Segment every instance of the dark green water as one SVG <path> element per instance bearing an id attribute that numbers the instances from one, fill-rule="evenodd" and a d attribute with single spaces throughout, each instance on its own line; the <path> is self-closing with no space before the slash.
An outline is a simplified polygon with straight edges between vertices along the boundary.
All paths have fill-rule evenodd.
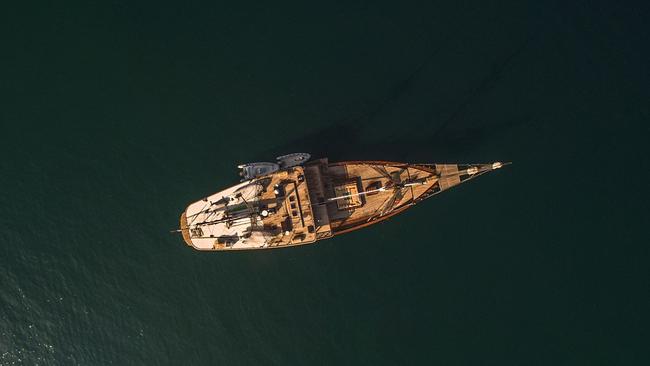
<path id="1" fill-rule="evenodd" d="M 0 164 L 0 365 L 305 365 L 309 364 L 572 365 L 635 365 L 648 363 L 650 289 L 648 217 L 649 62 L 647 7 L 603 1 L 583 1 L 569 5 L 535 1 L 471 2 L 365 2 L 239 4 L 210 2 L 91 3 L 51 2 L 6 8 L 2 13 Z M 303 150 L 332 159 L 379 159 L 418 162 L 469 162 L 514 161 L 513 165 L 432 199 L 384 224 L 310 246 L 285 250 L 241 253 L 200 253 L 185 247 L 180 237 L 169 234 L 186 204 L 237 182 L 235 165 Z"/>

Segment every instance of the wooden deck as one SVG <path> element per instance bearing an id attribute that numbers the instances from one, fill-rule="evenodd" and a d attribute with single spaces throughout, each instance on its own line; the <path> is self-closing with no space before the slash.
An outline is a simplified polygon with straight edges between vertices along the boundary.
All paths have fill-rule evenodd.
<path id="1" fill-rule="evenodd" d="M 330 164 L 327 159 L 321 159 L 263 176 L 253 182 L 244 182 L 191 204 L 180 217 L 180 231 L 186 243 L 200 250 L 244 250 L 287 247 L 306 244 L 371 225 L 380 222 L 405 210 L 424 199 L 507 164 L 498 162 L 490 164 L 409 164 L 380 161 L 355 161 Z M 204 223 L 188 222 L 189 217 L 201 219 Z M 214 209 L 204 209 L 215 205 Z"/>
<path id="2" fill-rule="evenodd" d="M 271 175 L 271 181 L 268 188 L 260 197 L 260 202 L 264 205 L 264 209 L 276 212 L 262 219 L 265 230 L 277 234 L 269 241 L 269 247 L 304 244 L 316 241 L 314 217 L 311 208 L 311 202 L 307 185 L 305 181 L 302 166 L 286 171 L 282 171 Z M 277 197 L 273 189 L 277 184 L 284 193 L 283 197 Z"/>
<path id="3" fill-rule="evenodd" d="M 328 163 L 327 159 L 321 159 L 310 163 L 304 167 L 304 172 L 309 190 L 309 196 L 312 203 L 312 209 L 314 216 L 314 220 L 316 228 L 316 235 L 317 239 L 324 239 L 332 236 L 329 216 L 326 205 L 321 204 L 325 202 L 327 195 L 327 190 L 326 186 L 327 182 L 326 176 L 328 173 Z"/>
<path id="4" fill-rule="evenodd" d="M 181 216 L 180 219 L 180 228 L 182 235 L 184 241 L 187 245 L 192 246 L 191 238 L 190 237 L 189 228 L 187 222 L 186 212 L 184 211 Z"/>
<path id="5" fill-rule="evenodd" d="M 436 178 L 431 170 L 422 169 L 402 164 L 390 165 L 360 162 L 361 163 L 347 163 L 330 165 L 327 176 L 329 188 L 327 197 L 336 197 L 336 187 L 341 184 L 346 184 L 352 180 L 357 180 L 358 192 L 370 192 L 360 196 L 361 205 L 347 209 L 343 208 L 335 201 L 330 201 L 326 205 L 331 227 L 334 232 L 345 230 L 358 225 L 363 225 L 382 216 L 410 205 L 417 198 L 433 186 L 436 182 Z M 430 179 L 424 184 L 401 188 L 402 196 L 392 207 L 387 208 L 387 204 L 398 188 L 394 186 L 394 181 L 407 182 L 425 178 Z M 393 179 L 391 180 L 376 169 L 383 168 Z M 386 191 L 372 192 L 384 186 Z"/>

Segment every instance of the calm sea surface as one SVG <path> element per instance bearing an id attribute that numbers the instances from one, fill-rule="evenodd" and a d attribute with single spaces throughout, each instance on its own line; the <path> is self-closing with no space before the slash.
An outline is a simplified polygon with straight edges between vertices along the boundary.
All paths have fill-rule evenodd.
<path id="1" fill-rule="evenodd" d="M 647 5 L 601 1 L 558 2 L 504 1 L 491 5 L 484 1 L 231 3 L 219 2 L 41 2 L 6 7 L 1 13 L 0 102 L 0 365 L 414 365 L 648 365 L 650 290 L 649 210 L 650 60 Z M 309 246 L 283 250 L 235 253 L 201 253 L 190 249 L 172 233 L 186 204 L 236 183 L 238 163 L 267 160 L 296 150 L 332 160 L 375 159 L 417 162 L 471 162 L 514 161 L 513 165 L 431 199 L 386 223 Z"/>

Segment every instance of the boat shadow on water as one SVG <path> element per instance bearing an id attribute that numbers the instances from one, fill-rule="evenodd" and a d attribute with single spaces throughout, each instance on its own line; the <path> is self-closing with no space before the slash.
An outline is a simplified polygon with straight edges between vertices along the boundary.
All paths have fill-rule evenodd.
<path id="1" fill-rule="evenodd" d="M 395 103 L 413 91 L 414 85 L 419 82 L 428 66 L 440 49 L 433 51 L 405 78 L 395 84 L 375 107 L 358 117 L 335 122 L 329 126 L 270 149 L 260 158 L 264 159 L 297 151 L 308 152 L 315 158 L 327 156 L 332 162 L 354 160 L 380 160 L 404 162 L 435 162 L 457 161 L 460 156 L 477 149 L 483 144 L 513 129 L 529 123 L 533 120 L 533 116 L 522 116 L 516 111 L 499 122 L 470 125 L 465 122 L 474 104 L 498 85 L 505 73 L 512 69 L 513 65 L 534 40 L 534 36 L 519 44 L 486 74 L 484 78 L 459 99 L 459 103 L 450 115 L 433 126 L 428 132 L 401 125 L 399 121 L 385 129 L 394 131 L 391 137 L 370 142 L 366 137 L 369 131 L 377 129 L 375 122 L 388 106 Z"/>
<path id="2" fill-rule="evenodd" d="M 352 125 L 337 123 L 268 150 L 260 159 L 276 156 L 295 151 L 308 152 L 315 158 L 328 157 L 331 162 L 354 160 L 382 160 L 404 162 L 439 162 L 454 161 L 459 156 L 480 148 L 482 144 L 492 140 L 516 127 L 527 123 L 531 120 L 525 118 L 497 123 L 459 128 L 447 125 L 424 136 L 411 133 L 405 133 L 401 136 L 395 136 L 377 141 L 369 141 L 363 136 L 366 132 L 366 124 L 360 124 Z"/>

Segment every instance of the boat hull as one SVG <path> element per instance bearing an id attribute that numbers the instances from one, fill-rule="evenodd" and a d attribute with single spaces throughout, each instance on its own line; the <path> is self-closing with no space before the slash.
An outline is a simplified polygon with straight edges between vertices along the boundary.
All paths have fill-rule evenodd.
<path id="1" fill-rule="evenodd" d="M 180 229 L 184 242 L 197 250 L 222 251 L 271 249 L 305 245 L 367 227 L 389 219 L 420 202 L 437 194 L 504 165 L 500 163 L 484 164 L 413 164 L 385 161 L 353 161 L 329 163 L 327 159 L 319 159 L 300 166 L 295 166 L 252 179 L 221 191 L 193 203 L 180 215 Z"/>

